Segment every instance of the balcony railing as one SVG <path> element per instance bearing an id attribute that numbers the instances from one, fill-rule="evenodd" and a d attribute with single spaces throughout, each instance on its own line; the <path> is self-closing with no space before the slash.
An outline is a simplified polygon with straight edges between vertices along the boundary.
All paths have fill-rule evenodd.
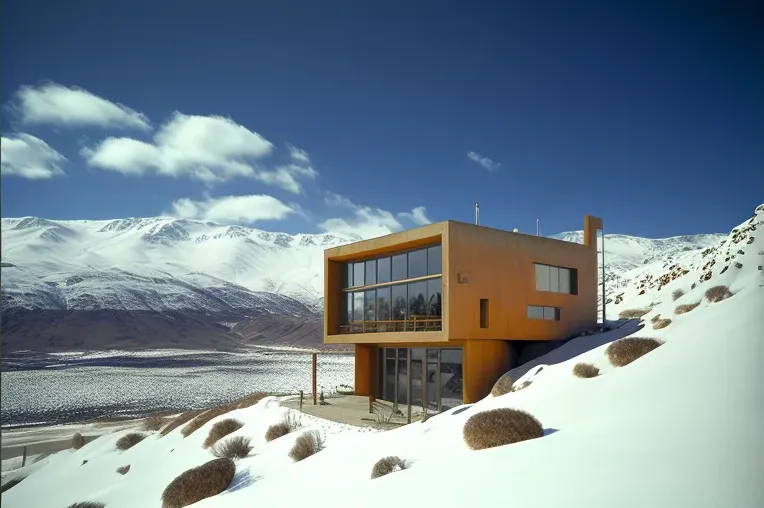
<path id="1" fill-rule="evenodd" d="M 344 324 L 340 326 L 340 334 L 399 332 L 442 331 L 442 318 L 438 317 L 424 316 L 413 316 L 410 320 L 364 321 L 355 321 L 349 324 Z"/>

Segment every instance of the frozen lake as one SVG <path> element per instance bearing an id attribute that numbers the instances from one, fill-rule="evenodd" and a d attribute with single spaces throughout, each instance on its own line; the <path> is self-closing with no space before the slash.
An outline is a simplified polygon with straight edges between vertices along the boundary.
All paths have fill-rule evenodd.
<path id="1" fill-rule="evenodd" d="M 0 387 L 0 420 L 3 428 L 78 422 L 94 418 L 143 416 L 157 411 L 199 409 L 241 397 L 256 391 L 282 392 L 311 391 L 312 358 L 310 353 L 259 350 L 246 353 L 164 350 L 137 353 L 116 351 L 106 352 L 49 354 L 22 352 L 3 357 Z M 352 385 L 354 364 L 353 355 L 318 354 L 318 390 L 329 391 L 341 384 Z"/>

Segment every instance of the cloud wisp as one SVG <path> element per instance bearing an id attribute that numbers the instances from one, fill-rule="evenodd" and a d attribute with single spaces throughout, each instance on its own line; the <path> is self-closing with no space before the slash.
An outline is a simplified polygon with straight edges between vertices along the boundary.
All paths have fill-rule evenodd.
<path id="1" fill-rule="evenodd" d="M 467 157 L 471 160 L 490 172 L 496 171 L 501 167 L 501 163 L 493 161 L 492 159 L 483 156 L 475 152 L 471 151 L 467 153 Z"/>
<path id="2" fill-rule="evenodd" d="M 112 102 L 80 88 L 68 87 L 54 83 L 48 83 L 40 86 L 23 86 L 15 93 L 10 105 L 12 110 L 18 115 L 22 123 L 29 125 L 40 124 L 74 127 L 90 127 L 129 129 L 148 131 L 152 128 L 148 118 L 143 114 L 121 104 Z"/>
<path id="3" fill-rule="evenodd" d="M 271 220 L 283 220 L 295 211 L 292 208 L 272 196 L 260 194 L 253 195 L 227 196 L 212 198 L 208 196 L 203 200 L 193 200 L 189 198 L 183 198 L 172 202 L 172 210 L 165 213 L 175 217 L 189 219 L 208 220 L 225 224 L 233 223 L 250 225 L 260 221 Z"/>
<path id="4" fill-rule="evenodd" d="M 344 196 L 334 193 L 328 193 L 325 202 L 328 206 L 346 209 L 350 213 L 340 217 L 335 217 L 324 220 L 318 224 L 319 228 L 328 233 L 355 239 L 367 239 L 382 236 L 403 230 L 404 226 L 398 221 L 393 213 L 382 209 L 356 204 Z M 410 212 L 399 213 L 398 216 L 412 221 L 416 226 L 431 223 L 426 216 L 426 208 L 421 206 L 415 208 Z"/>
<path id="5" fill-rule="evenodd" d="M 48 179 L 65 174 L 61 166 L 67 159 L 44 141 L 34 136 L 22 132 L 8 137 L 3 136 L 0 142 L 0 163 L 2 176 L 15 176 L 35 180 Z"/>

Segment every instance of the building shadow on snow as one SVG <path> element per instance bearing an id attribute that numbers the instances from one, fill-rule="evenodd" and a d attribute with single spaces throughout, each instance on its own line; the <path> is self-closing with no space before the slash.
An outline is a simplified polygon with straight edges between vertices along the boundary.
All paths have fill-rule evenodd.
<path id="1" fill-rule="evenodd" d="M 559 431 L 559 429 L 551 428 L 545 428 L 544 430 L 544 434 L 542 435 L 547 436 L 553 434 Z"/>
<path id="2" fill-rule="evenodd" d="M 262 479 L 262 477 L 260 476 L 253 477 L 250 473 L 249 467 L 237 472 L 227 490 L 227 492 L 233 492 L 247 487 Z"/>

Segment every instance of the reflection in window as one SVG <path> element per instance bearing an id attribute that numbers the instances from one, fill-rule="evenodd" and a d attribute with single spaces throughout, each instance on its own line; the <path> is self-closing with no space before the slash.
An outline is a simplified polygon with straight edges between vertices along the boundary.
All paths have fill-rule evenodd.
<path id="1" fill-rule="evenodd" d="M 408 284 L 409 308 L 409 314 L 412 318 L 415 316 L 426 316 L 426 302 L 427 282 L 425 281 Z"/>
<path id="2" fill-rule="evenodd" d="M 377 282 L 382 283 L 391 282 L 391 260 L 388 256 L 383 258 L 380 258 L 377 262 L 378 273 Z"/>
<path id="3" fill-rule="evenodd" d="M 404 254 L 399 254 L 392 257 L 392 280 L 403 280 L 409 277 L 408 276 L 407 253 L 402 253 Z"/>
<path id="4" fill-rule="evenodd" d="M 442 249 L 440 244 L 436 246 L 432 246 L 427 249 L 427 275 L 436 275 L 442 273 Z"/>
<path id="5" fill-rule="evenodd" d="M 442 316 L 442 309 L 441 278 L 428 280 L 426 283 L 427 285 L 427 315 L 430 316 L 438 317 Z"/>
<path id="6" fill-rule="evenodd" d="M 441 350 L 441 391 L 441 410 L 444 411 L 462 404 L 463 395 L 462 386 L 462 349 L 444 349 Z"/>
<path id="7" fill-rule="evenodd" d="M 416 251 L 412 251 L 408 253 L 408 277 L 413 278 L 422 277 L 427 275 L 427 249 L 421 249 Z"/>
<path id="8" fill-rule="evenodd" d="M 392 320 L 406 320 L 408 315 L 407 310 L 408 306 L 407 285 L 400 285 L 392 286 Z"/>
<path id="9" fill-rule="evenodd" d="M 352 292 L 353 298 L 353 321 L 363 321 L 364 313 L 363 311 L 364 307 L 364 292 Z"/>
<path id="10" fill-rule="evenodd" d="M 391 319 L 391 302 L 390 298 L 391 292 L 391 288 L 389 287 L 377 288 L 377 321 L 387 321 Z"/>
<path id="11" fill-rule="evenodd" d="M 353 294 L 349 292 L 344 294 L 344 299 L 343 306 L 344 304 L 343 320 L 343 324 L 350 324 L 353 319 Z"/>
<path id="12" fill-rule="evenodd" d="M 366 290 L 365 293 L 365 307 L 364 317 L 365 321 L 376 321 L 376 290 Z"/>
<path id="13" fill-rule="evenodd" d="M 354 262 L 353 287 L 364 286 L 364 274 L 365 266 L 364 262 Z"/>
<path id="14" fill-rule="evenodd" d="M 365 262 L 365 285 L 377 284 L 376 283 L 377 268 L 376 265 L 377 264 L 376 260 L 370 260 Z"/>
<path id="15" fill-rule="evenodd" d="M 343 263 L 343 276 L 342 287 L 344 288 L 353 287 L 353 263 Z"/>

